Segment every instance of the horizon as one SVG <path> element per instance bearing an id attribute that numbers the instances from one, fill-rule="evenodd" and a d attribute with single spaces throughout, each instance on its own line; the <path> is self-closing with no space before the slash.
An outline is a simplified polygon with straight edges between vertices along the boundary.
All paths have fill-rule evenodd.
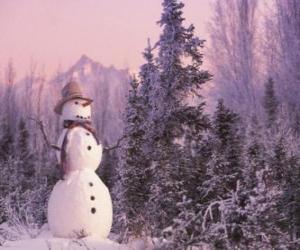
<path id="1" fill-rule="evenodd" d="M 47 0 L 41 1 L 35 0 L 23 1 L 13 0 L 15 1 L 3 0 L 0 6 L 0 28 L 3 38 L 0 42 L 0 69 L 2 74 L 8 62 L 12 60 L 16 73 L 17 81 L 26 76 L 32 65 L 37 65 L 37 72 L 43 72 L 47 78 L 53 76 L 58 69 L 65 71 L 77 62 L 83 54 L 106 67 L 113 66 L 118 69 L 127 69 L 131 72 L 136 72 L 143 61 L 142 52 L 147 45 L 147 39 L 150 38 L 152 45 L 157 41 L 161 30 L 157 23 L 162 11 L 161 0 L 150 1 L 143 0 L 109 1 L 84 0 L 70 1 Z M 209 20 L 210 12 L 210 0 L 186 0 L 184 10 L 185 24 L 195 24 L 196 34 L 201 38 L 207 40 L 206 24 Z"/>

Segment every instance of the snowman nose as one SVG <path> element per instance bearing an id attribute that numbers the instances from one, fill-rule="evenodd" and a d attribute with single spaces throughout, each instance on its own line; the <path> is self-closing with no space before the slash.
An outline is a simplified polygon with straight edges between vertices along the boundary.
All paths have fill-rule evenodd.
<path id="1" fill-rule="evenodd" d="M 85 107 L 89 105 L 90 105 L 91 102 L 87 101 L 88 102 L 82 103 L 82 106 Z"/>

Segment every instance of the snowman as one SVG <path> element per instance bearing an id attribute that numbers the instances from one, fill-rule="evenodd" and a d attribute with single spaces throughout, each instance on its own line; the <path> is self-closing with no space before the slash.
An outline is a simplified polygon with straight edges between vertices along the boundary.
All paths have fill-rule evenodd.
<path id="1" fill-rule="evenodd" d="M 112 206 L 110 194 L 107 188 L 95 172 L 100 163 L 102 154 L 102 148 L 95 135 L 94 129 L 91 125 L 91 106 L 92 100 L 83 96 L 82 92 L 78 83 L 74 81 L 70 81 L 62 90 L 62 98 L 55 107 L 54 111 L 60 115 L 64 128 L 59 138 L 58 143 L 59 150 L 57 156 L 62 174 L 62 179 L 55 185 L 48 202 L 48 223 L 53 236 L 65 238 L 79 238 L 89 236 L 99 238 L 106 238 L 110 231 L 112 223 Z"/>

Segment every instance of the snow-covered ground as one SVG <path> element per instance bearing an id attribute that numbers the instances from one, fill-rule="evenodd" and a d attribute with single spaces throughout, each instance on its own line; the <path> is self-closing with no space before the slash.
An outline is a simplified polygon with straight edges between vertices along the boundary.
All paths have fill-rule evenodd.
<path id="1" fill-rule="evenodd" d="M 47 225 L 44 225 L 41 232 L 34 238 L 29 238 L 23 237 L 20 239 L 12 241 L 4 241 L 0 247 L 0 249 L 13 250 L 85 250 L 143 250 L 147 250 L 153 249 L 153 245 L 149 242 L 147 243 L 143 240 L 136 240 L 131 242 L 126 245 L 121 245 L 109 239 L 102 240 L 94 238 L 72 239 L 54 238 L 49 231 Z"/>
<path id="2" fill-rule="evenodd" d="M 15 250 L 54 250 L 70 250 L 93 249 L 101 249 L 105 250 L 130 249 L 126 246 L 122 246 L 109 240 L 83 239 L 77 240 L 64 239 L 60 238 L 50 238 L 46 239 L 40 238 L 31 239 L 16 241 L 10 241 L 5 243 L 0 249 Z"/>

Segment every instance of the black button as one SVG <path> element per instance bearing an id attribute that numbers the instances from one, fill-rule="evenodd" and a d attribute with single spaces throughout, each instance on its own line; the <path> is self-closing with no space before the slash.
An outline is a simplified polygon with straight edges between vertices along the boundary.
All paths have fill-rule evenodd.
<path id="1" fill-rule="evenodd" d="M 80 116 L 81 119 L 83 119 L 83 116 Z"/>
<path id="2" fill-rule="evenodd" d="M 89 186 L 91 186 L 92 188 L 93 184 L 92 181 L 91 183 L 90 181 Z"/>
<path id="3" fill-rule="evenodd" d="M 91 133 L 86 133 L 87 136 L 91 135 L 89 134 Z"/>
<path id="4" fill-rule="evenodd" d="M 90 149 L 93 147 L 89 146 L 87 148 L 88 150 L 92 150 Z"/>
<path id="5" fill-rule="evenodd" d="M 91 208 L 91 213 L 94 213 L 92 214 L 96 213 L 96 208 L 92 207 L 94 208 Z"/>
<path id="6" fill-rule="evenodd" d="M 90 197 L 91 200 L 95 200 L 95 197 L 93 196 Z"/>
<path id="7" fill-rule="evenodd" d="M 80 118 L 80 116 L 78 115 L 75 116 L 78 118 Z"/>

